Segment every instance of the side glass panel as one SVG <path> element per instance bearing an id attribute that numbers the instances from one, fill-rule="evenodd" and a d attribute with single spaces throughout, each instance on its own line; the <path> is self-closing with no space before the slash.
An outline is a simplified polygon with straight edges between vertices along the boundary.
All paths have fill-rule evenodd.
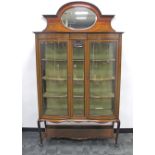
<path id="1" fill-rule="evenodd" d="M 90 115 L 100 116 L 103 115 L 111 115 L 113 114 L 114 106 L 114 101 L 115 93 L 114 95 L 115 85 L 115 67 L 116 43 L 114 42 L 101 42 L 93 41 L 95 42 L 90 42 Z"/>
<path id="2" fill-rule="evenodd" d="M 80 40 L 76 40 L 72 42 L 73 48 L 73 114 L 76 115 L 84 115 L 84 42 Z"/>
<path id="3" fill-rule="evenodd" d="M 67 115 L 67 42 L 63 41 L 42 41 L 40 46 L 41 56 L 42 67 L 42 71 L 43 97 L 43 114 L 48 115 L 57 115 L 62 116 Z"/>

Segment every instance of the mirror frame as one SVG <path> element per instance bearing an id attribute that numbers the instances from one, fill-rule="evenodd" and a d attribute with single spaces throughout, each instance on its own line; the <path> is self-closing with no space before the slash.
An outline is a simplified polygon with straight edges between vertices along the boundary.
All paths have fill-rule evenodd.
<path id="1" fill-rule="evenodd" d="M 86 7 L 81 6 L 77 6 L 77 7 L 70 8 L 64 11 L 61 17 L 61 22 L 63 26 L 69 29 L 74 30 L 84 30 L 89 29 L 95 25 L 97 20 L 98 20 L 97 17 L 96 13 L 92 10 Z M 87 9 L 92 12 L 95 16 L 93 23 L 94 24 L 92 24 L 87 27 L 81 28 L 69 27 L 64 24 L 66 23 L 64 23 L 62 18 L 63 18 L 64 13 L 68 11 L 69 10 L 74 9 L 75 8 L 83 8 Z M 83 20 L 84 23 L 86 20 Z"/>

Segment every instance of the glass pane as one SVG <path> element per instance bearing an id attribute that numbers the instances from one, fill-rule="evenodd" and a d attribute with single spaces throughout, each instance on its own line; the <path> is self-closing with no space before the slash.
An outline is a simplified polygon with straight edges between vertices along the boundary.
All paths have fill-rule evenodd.
<path id="1" fill-rule="evenodd" d="M 115 79 L 115 61 L 116 47 L 116 43 L 114 42 L 91 42 L 90 45 L 90 114 L 93 115 L 99 116 L 100 115 L 113 115 L 114 101 Z"/>
<path id="2" fill-rule="evenodd" d="M 85 29 L 90 27 L 94 25 L 96 21 L 97 17 L 95 13 L 91 10 L 87 8 L 83 7 L 75 7 L 70 9 L 69 9 L 64 12 L 61 18 L 62 22 L 63 23 L 65 27 L 72 29 Z"/>
<path id="3" fill-rule="evenodd" d="M 73 111 L 74 115 L 84 115 L 84 45 L 83 41 L 78 40 L 74 40 L 76 41 L 73 41 Z"/>
<path id="4" fill-rule="evenodd" d="M 90 103 L 91 115 L 111 115 L 112 113 L 113 105 L 113 101 L 114 103 L 113 99 L 109 98 L 91 98 Z"/>
<path id="5" fill-rule="evenodd" d="M 63 41 L 57 42 L 59 41 L 43 41 L 41 44 L 41 51 L 42 69 L 43 89 L 43 105 L 44 109 L 43 113 L 47 115 L 67 115 L 67 43 Z"/>

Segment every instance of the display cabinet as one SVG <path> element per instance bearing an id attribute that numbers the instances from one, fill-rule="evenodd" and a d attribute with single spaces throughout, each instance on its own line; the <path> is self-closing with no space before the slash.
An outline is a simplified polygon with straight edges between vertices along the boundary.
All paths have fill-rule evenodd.
<path id="1" fill-rule="evenodd" d="M 121 62 L 121 44 L 122 32 L 116 32 L 111 25 L 111 21 L 114 16 L 112 15 L 102 15 L 99 9 L 95 6 L 89 3 L 83 2 L 74 2 L 63 5 L 58 11 L 56 15 L 44 15 L 47 21 L 47 27 L 41 32 L 35 32 L 36 44 L 37 81 L 38 89 L 38 106 L 39 112 L 38 127 L 40 135 L 40 140 L 42 144 L 42 137 L 50 138 L 51 137 L 63 137 L 80 139 L 87 138 L 93 138 L 97 137 L 100 138 L 115 137 L 115 143 L 117 143 L 118 135 L 120 126 L 119 113 L 120 84 Z M 43 121 L 46 130 L 43 132 L 40 126 Z M 116 124 L 116 134 L 114 134 L 114 124 Z"/>

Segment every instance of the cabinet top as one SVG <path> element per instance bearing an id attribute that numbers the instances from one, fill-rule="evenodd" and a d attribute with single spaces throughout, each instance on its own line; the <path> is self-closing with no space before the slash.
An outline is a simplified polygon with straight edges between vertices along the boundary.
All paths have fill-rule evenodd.
<path id="1" fill-rule="evenodd" d="M 56 15 L 43 15 L 45 19 L 46 17 L 47 23 L 47 25 L 45 29 L 41 32 L 109 32 L 118 33 L 112 28 L 111 23 L 111 22 L 114 17 L 114 15 L 102 15 L 99 9 L 94 5 L 90 3 L 84 2 L 72 2 L 64 5 L 58 10 Z M 34 32 L 37 33 L 39 32 Z"/>

